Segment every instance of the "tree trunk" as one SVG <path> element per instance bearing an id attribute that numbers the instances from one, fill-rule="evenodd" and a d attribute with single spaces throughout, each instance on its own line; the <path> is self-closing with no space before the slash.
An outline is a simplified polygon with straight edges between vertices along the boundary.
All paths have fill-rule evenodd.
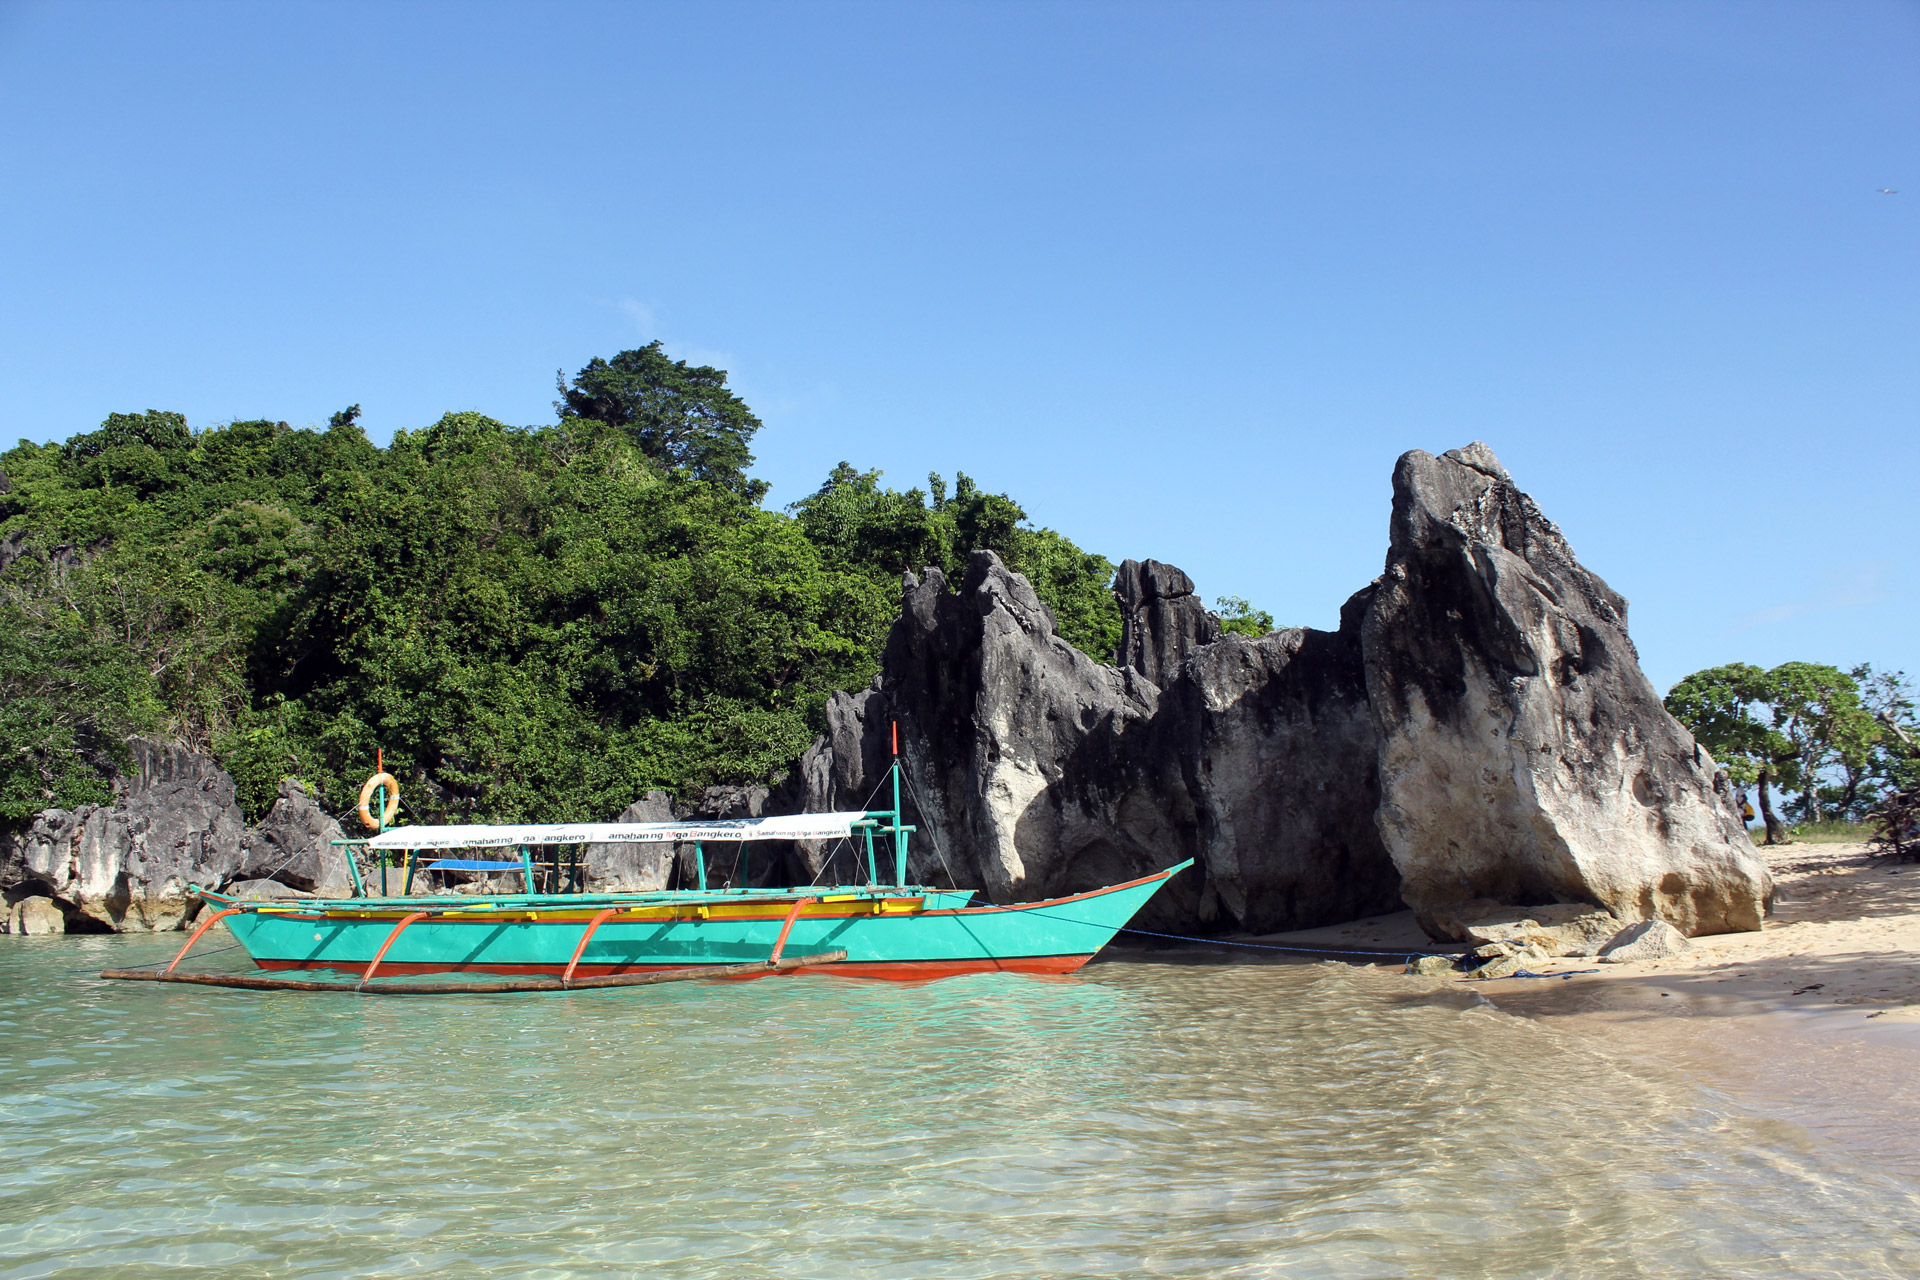
<path id="1" fill-rule="evenodd" d="M 1783 826 L 1774 814 L 1771 804 L 1769 789 L 1769 771 L 1763 768 L 1758 775 L 1757 786 L 1759 806 L 1766 831 L 1765 845 L 1776 845 L 1786 843 L 1786 834 Z"/>

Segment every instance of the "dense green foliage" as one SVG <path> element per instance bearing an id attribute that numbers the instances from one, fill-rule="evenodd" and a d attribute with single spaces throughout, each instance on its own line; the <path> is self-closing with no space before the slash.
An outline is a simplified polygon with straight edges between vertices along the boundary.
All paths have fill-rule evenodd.
<path id="1" fill-rule="evenodd" d="M 1877 673 L 1867 664 L 1847 672 L 1821 664 L 1789 662 L 1768 670 L 1739 662 L 1696 672 L 1676 685 L 1665 699 L 1668 711 L 1688 727 L 1738 787 L 1756 786 L 1770 843 L 1784 838 L 1784 825 L 1771 807 L 1772 788 L 1794 794 L 1786 813 L 1801 823 L 1816 825 L 1829 820 L 1856 822 L 1888 792 L 1913 785 L 1917 761 L 1913 748 L 1914 703 L 1903 673 Z"/>
<path id="2" fill-rule="evenodd" d="M 1221 628 L 1224 633 L 1245 635 L 1256 639 L 1267 634 L 1275 629 L 1274 619 L 1270 612 L 1256 608 L 1239 596 L 1223 596 L 1216 600 Z"/>
<path id="3" fill-rule="evenodd" d="M 21 443 L 0 462 L 0 646 L 0 823 L 18 823 L 42 807 L 101 800 L 130 733 L 167 733 L 217 752 L 257 817 L 286 775 L 301 778 L 342 809 L 382 748 L 416 818 L 607 818 L 649 786 L 685 794 L 712 784 L 781 777 L 816 732 L 828 693 L 869 683 L 898 602 L 900 571 L 932 564 L 957 572 L 973 548 L 992 548 L 1031 577 L 1070 640 L 1106 658 L 1119 636 L 1109 563 L 1028 522 L 1012 498 L 980 491 L 969 478 L 900 493 L 845 465 L 788 513 L 763 508 L 764 485 L 746 477 L 757 420 L 716 371 L 669 360 L 656 345 L 591 363 L 563 388 L 557 424 L 519 429 L 467 412 L 372 446 L 349 408 L 322 431 L 252 420 L 194 433 L 177 413 L 120 414 L 60 447 Z"/>

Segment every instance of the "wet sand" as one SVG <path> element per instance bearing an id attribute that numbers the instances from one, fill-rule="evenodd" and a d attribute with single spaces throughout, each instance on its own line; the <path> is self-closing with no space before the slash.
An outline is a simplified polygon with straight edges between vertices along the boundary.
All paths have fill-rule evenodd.
<path id="1" fill-rule="evenodd" d="M 1897 1172 L 1920 1179 L 1920 867 L 1871 860 L 1860 844 L 1795 844 L 1764 850 L 1779 889 L 1774 913 L 1760 932 L 1702 937 L 1680 958 L 1634 964 L 1604 964 L 1577 957 L 1544 962 L 1535 971 L 1568 976 L 1480 982 L 1464 977 L 1406 979 L 1478 992 L 1501 1010 L 1542 1020 L 1620 1056 L 1678 1067 L 1756 1113 L 1758 1122 L 1779 1121 L 1800 1126 Z M 1260 939 L 1272 943 L 1364 949 L 1457 950 L 1432 944 L 1405 913 Z"/>

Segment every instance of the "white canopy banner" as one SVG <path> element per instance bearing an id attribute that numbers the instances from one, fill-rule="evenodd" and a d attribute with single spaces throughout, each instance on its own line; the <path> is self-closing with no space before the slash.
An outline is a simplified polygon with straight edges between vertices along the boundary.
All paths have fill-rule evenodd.
<path id="1" fill-rule="evenodd" d="M 409 826 L 388 830 L 367 840 L 367 846 L 379 849 L 416 849 L 492 848 L 537 845 L 616 843 L 727 842 L 762 840 L 819 840 L 850 836 L 854 823 L 868 816 L 862 811 L 828 813 L 682 823 L 603 823 Z"/>

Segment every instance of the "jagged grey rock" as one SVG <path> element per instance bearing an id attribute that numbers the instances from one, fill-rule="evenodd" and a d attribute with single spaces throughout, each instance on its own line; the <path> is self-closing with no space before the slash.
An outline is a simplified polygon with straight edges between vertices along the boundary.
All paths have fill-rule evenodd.
<path id="1" fill-rule="evenodd" d="M 1363 630 L 1369 700 L 1380 728 L 1380 828 L 1403 879 L 1403 897 L 1436 937 L 1438 913 L 1465 900 L 1597 903 L 1623 921 L 1661 916 L 1693 935 L 1759 928 L 1772 888 L 1766 869 L 1714 783 L 1713 762 L 1667 713 L 1640 668 L 1626 629 L 1626 601 L 1578 563 L 1561 533 L 1515 485 L 1489 449 L 1478 443 L 1437 457 L 1415 450 L 1396 467 L 1389 556 Z"/>
<path id="2" fill-rule="evenodd" d="M 586 885 L 591 892 L 651 891 L 669 888 L 674 866 L 674 846 L 670 844 L 590 844 L 583 847 L 582 856 Z M 655 790 L 629 806 L 615 820 L 621 822 L 671 822 L 674 816 L 669 798 L 663 791 Z"/>
<path id="3" fill-rule="evenodd" d="M 946 874 L 1001 901 L 1077 892 L 1151 873 L 1189 856 L 1199 861 L 1151 902 L 1139 926 L 1273 931 L 1392 910 L 1396 877 L 1372 821 L 1374 757 L 1354 613 L 1340 634 L 1293 629 L 1259 638 L 1209 638 L 1163 675 L 1164 689 L 1135 669 L 1104 666 L 1063 641 L 1029 583 L 990 552 L 975 552 L 957 593 L 938 569 L 904 579 L 902 614 L 890 635 L 878 687 L 828 704 L 828 731 L 803 758 L 781 800 L 805 808 L 861 808 L 885 780 L 892 721 L 898 721 L 910 806 L 922 828 L 911 870 L 914 879 L 944 882 Z M 857 851 L 807 851 L 816 872 L 823 856 L 849 857 L 839 870 L 865 873 Z"/>
<path id="4" fill-rule="evenodd" d="M 346 897 L 353 891 L 345 851 L 331 842 L 346 838 L 340 823 L 326 813 L 303 785 L 289 778 L 280 784 L 278 796 L 265 818 L 247 833 L 245 854 L 236 874 L 244 878 L 268 879 L 322 898 Z"/>
<path id="5" fill-rule="evenodd" d="M 189 896 L 189 886 L 219 887 L 234 878 L 243 860 L 244 821 L 234 801 L 234 783 L 213 761 L 182 746 L 136 739 L 131 745 L 137 772 L 120 782 L 121 793 L 113 806 L 84 806 L 74 811 L 49 810 L 39 814 L 23 840 L 27 874 L 97 923 L 115 931 L 160 931 L 180 928 L 198 909 L 199 900 Z"/>
<path id="6" fill-rule="evenodd" d="M 902 614 L 890 633 L 883 666 L 889 677 L 878 700 L 868 699 L 864 732 L 882 741 L 861 751 L 862 760 L 888 756 L 889 720 L 899 720 L 905 774 L 925 832 L 915 844 L 914 878 L 933 878 L 944 853 L 958 874 L 995 898 L 1077 891 L 1130 867 L 1138 875 L 1167 858 L 1165 819 L 1135 773 L 1125 735 L 1147 719 L 1147 709 L 1128 679 L 1055 636 L 1052 617 L 1024 577 L 1010 572 L 993 552 L 974 552 L 957 595 L 937 568 L 905 583 Z M 863 776 L 853 789 L 864 793 L 883 780 Z"/>
<path id="7" fill-rule="evenodd" d="M 999 900 L 1081 890 L 1154 871 L 1186 856 L 1199 863 L 1151 902 L 1142 926 L 1184 931 L 1299 929 L 1411 905 L 1432 937 L 1466 940 L 1470 925 L 1510 904 L 1532 904 L 1535 940 L 1557 950 L 1589 947 L 1598 928 L 1657 915 L 1692 933 L 1758 928 L 1772 885 L 1710 759 L 1668 715 L 1641 670 L 1625 629 L 1625 601 L 1588 570 L 1482 443 L 1442 456 L 1411 452 L 1399 461 L 1386 574 L 1346 603 L 1337 632 L 1288 629 L 1255 640 L 1221 633 L 1183 573 L 1155 562 L 1127 562 L 1116 577 L 1124 630 L 1119 667 L 1103 666 L 1063 642 L 1031 586 L 990 553 L 976 552 L 956 593 L 937 569 L 909 576 L 875 687 L 829 701 L 826 730 L 781 790 L 781 808 L 853 808 L 865 804 L 886 768 L 889 722 L 898 720 L 912 809 L 923 826 L 913 878 L 936 878 L 943 849 L 958 880 Z M 801 849 L 810 873 L 837 850 Z"/>
<path id="8" fill-rule="evenodd" d="M 1415 960 L 1408 966 L 1408 972 L 1420 976 L 1444 976 L 1456 972 L 1456 963 L 1453 957 L 1442 955 L 1425 955 Z"/>
<path id="9" fill-rule="evenodd" d="M 1113 589 L 1121 605 L 1122 631 L 1117 665 L 1130 668 L 1155 685 L 1163 685 L 1193 650 L 1221 639 L 1222 632 L 1218 618 L 1204 607 L 1189 576 L 1177 568 L 1151 559 L 1141 562 L 1127 559 L 1117 569 Z"/>
<path id="10" fill-rule="evenodd" d="M 1687 937 L 1662 919 L 1650 919 L 1635 923 L 1620 931 L 1599 950 L 1599 957 L 1605 962 L 1626 963 L 1674 957 L 1684 953 L 1691 945 Z"/>

